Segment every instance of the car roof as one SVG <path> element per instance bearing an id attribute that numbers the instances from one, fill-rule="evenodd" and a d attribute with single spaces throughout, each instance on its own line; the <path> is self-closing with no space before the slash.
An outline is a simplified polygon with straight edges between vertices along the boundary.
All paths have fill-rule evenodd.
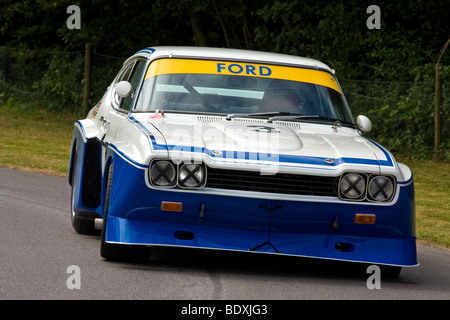
<path id="1" fill-rule="evenodd" d="M 250 50 L 225 48 L 199 47 L 173 46 L 158 46 L 156 47 L 148 47 L 137 52 L 125 61 L 124 65 L 130 60 L 137 57 L 142 57 L 151 60 L 162 58 L 180 58 L 203 59 L 221 60 L 228 61 L 242 61 L 252 63 L 259 63 L 296 66 L 323 70 L 334 73 L 330 67 L 319 61 L 314 59 L 290 55 L 284 54 Z"/>

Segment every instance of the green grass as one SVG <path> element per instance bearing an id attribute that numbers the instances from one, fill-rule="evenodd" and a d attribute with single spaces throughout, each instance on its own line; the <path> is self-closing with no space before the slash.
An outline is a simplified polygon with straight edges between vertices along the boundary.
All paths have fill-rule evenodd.
<path id="1" fill-rule="evenodd" d="M 11 109 L 0 105 L 0 166 L 61 176 L 67 176 L 68 172 L 73 124 L 79 117 L 71 115 L 55 115 L 36 111 L 26 112 L 16 109 Z M 450 163 L 437 163 L 430 161 L 403 159 L 399 161 L 408 165 L 413 171 L 415 183 L 416 207 L 416 231 L 419 242 L 444 248 L 450 249 Z"/>
<path id="2" fill-rule="evenodd" d="M 438 245 L 450 249 L 450 163 L 438 163 L 430 161 L 423 161 L 403 160 L 402 162 L 408 165 L 412 170 L 414 175 L 416 210 L 416 232 L 419 240 L 425 243 Z"/>
<path id="3" fill-rule="evenodd" d="M 0 165 L 11 168 L 61 176 L 67 176 L 70 154 L 71 140 L 75 116 L 49 114 L 44 112 L 23 112 L 15 110 L 6 109 L 4 106 L 0 106 Z"/>

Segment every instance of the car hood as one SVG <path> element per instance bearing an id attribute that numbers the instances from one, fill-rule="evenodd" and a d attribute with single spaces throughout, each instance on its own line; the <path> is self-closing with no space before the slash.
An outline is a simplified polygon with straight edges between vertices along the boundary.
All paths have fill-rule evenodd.
<path id="1" fill-rule="evenodd" d="M 331 125 L 291 122 L 281 122 L 269 123 L 263 120 L 235 118 L 227 121 L 222 117 L 190 116 L 182 121 L 173 115 L 161 117 L 152 116 L 139 119 L 139 123 L 151 136 L 151 141 L 154 150 L 166 150 L 171 158 L 183 158 L 195 156 L 213 166 L 226 165 L 260 165 L 276 165 L 277 169 L 291 167 L 311 169 L 329 170 L 341 166 L 363 166 L 370 171 L 379 172 L 381 165 L 393 165 L 393 160 L 386 150 L 380 146 L 358 134 L 356 130 L 351 128 L 335 128 Z"/>

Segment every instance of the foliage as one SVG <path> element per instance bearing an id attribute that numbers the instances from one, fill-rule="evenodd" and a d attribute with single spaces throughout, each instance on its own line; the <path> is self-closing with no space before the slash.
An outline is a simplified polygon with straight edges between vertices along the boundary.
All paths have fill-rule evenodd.
<path id="1" fill-rule="evenodd" d="M 369 30 L 366 25 L 369 14 L 365 11 L 374 2 L 367 0 L 337 0 L 332 2 L 323 0 L 167 0 L 108 1 L 104 0 L 0 0 L 0 45 L 15 50 L 4 55 L 0 49 L 0 101 L 20 100 L 21 91 L 30 92 L 23 100 L 52 110 L 74 112 L 81 104 L 84 45 L 88 42 L 92 43 L 94 57 L 106 56 L 107 62 L 96 65 L 94 60 L 91 103 L 100 98 L 102 92 L 112 79 L 124 58 L 145 47 L 159 45 L 195 45 L 240 48 L 286 53 L 319 59 L 337 70 L 337 78 L 381 82 L 368 86 L 342 81 L 355 114 L 364 113 L 373 119 L 374 129 L 370 136 L 385 143 L 395 151 L 413 147 L 416 154 L 427 155 L 432 147 L 434 107 L 433 93 L 429 86 L 434 80 L 434 65 L 450 33 L 448 4 L 446 0 L 376 1 L 381 11 L 381 29 Z M 450 147 L 448 118 L 450 47 L 441 58 L 444 89 L 443 124 L 443 147 L 447 154 Z M 66 10 L 69 5 L 78 5 L 81 10 L 81 29 L 67 29 L 66 22 L 69 16 Z M 414 83 L 405 87 L 383 85 L 384 81 Z M 370 97 L 375 104 L 370 105 L 362 97 Z"/>
<path id="2" fill-rule="evenodd" d="M 0 16 L 0 43 L 17 48 L 30 49 L 66 49 L 72 51 L 83 51 L 85 42 L 91 42 L 95 51 L 113 56 L 125 57 L 143 47 L 151 45 L 203 45 L 223 47 L 249 48 L 268 51 L 274 51 L 317 58 L 330 64 L 345 78 L 407 81 L 415 78 L 419 67 L 436 60 L 440 49 L 448 38 L 450 15 L 446 12 L 446 0 L 424 1 L 377 1 L 381 11 L 381 30 L 369 30 L 365 24 L 369 14 L 365 11 L 372 1 L 340 0 L 331 2 L 322 0 L 293 0 L 287 1 L 271 0 L 189 0 L 153 1 L 139 0 L 131 1 L 82 0 L 78 1 L 60 0 L 47 1 L 41 0 L 2 0 Z M 66 28 L 67 7 L 74 4 L 81 8 L 81 30 Z M 447 65 L 450 59 L 446 54 L 443 63 Z"/>
<path id="3" fill-rule="evenodd" d="M 43 78 L 39 81 L 34 83 L 34 88 L 41 91 L 44 99 L 49 102 L 47 109 L 51 109 L 59 111 L 72 112 L 77 109 L 82 105 L 83 93 L 82 79 L 84 64 L 84 56 L 77 54 L 58 54 L 52 56 L 48 62 L 48 68 L 47 68 Z"/>

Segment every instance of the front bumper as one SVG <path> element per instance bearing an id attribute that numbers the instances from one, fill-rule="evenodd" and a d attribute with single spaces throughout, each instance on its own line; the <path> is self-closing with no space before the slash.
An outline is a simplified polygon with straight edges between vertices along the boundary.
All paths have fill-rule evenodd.
<path id="1" fill-rule="evenodd" d="M 133 167 L 118 156 L 115 160 L 113 185 L 111 196 L 114 201 L 110 204 L 107 222 L 106 241 L 110 243 L 151 245 L 152 246 L 179 246 L 201 248 L 271 253 L 328 259 L 400 266 L 417 266 L 414 207 L 414 190 L 413 183 L 399 184 L 398 197 L 392 204 L 355 203 L 338 200 L 320 199 L 324 201 L 293 201 L 246 197 L 211 194 L 197 190 L 181 192 L 151 189 L 145 183 L 145 170 Z M 183 207 L 182 212 L 163 211 L 160 204 L 165 201 L 182 203 Z M 356 214 L 370 214 L 376 216 L 376 222 L 372 224 L 358 224 L 354 219 Z"/>

